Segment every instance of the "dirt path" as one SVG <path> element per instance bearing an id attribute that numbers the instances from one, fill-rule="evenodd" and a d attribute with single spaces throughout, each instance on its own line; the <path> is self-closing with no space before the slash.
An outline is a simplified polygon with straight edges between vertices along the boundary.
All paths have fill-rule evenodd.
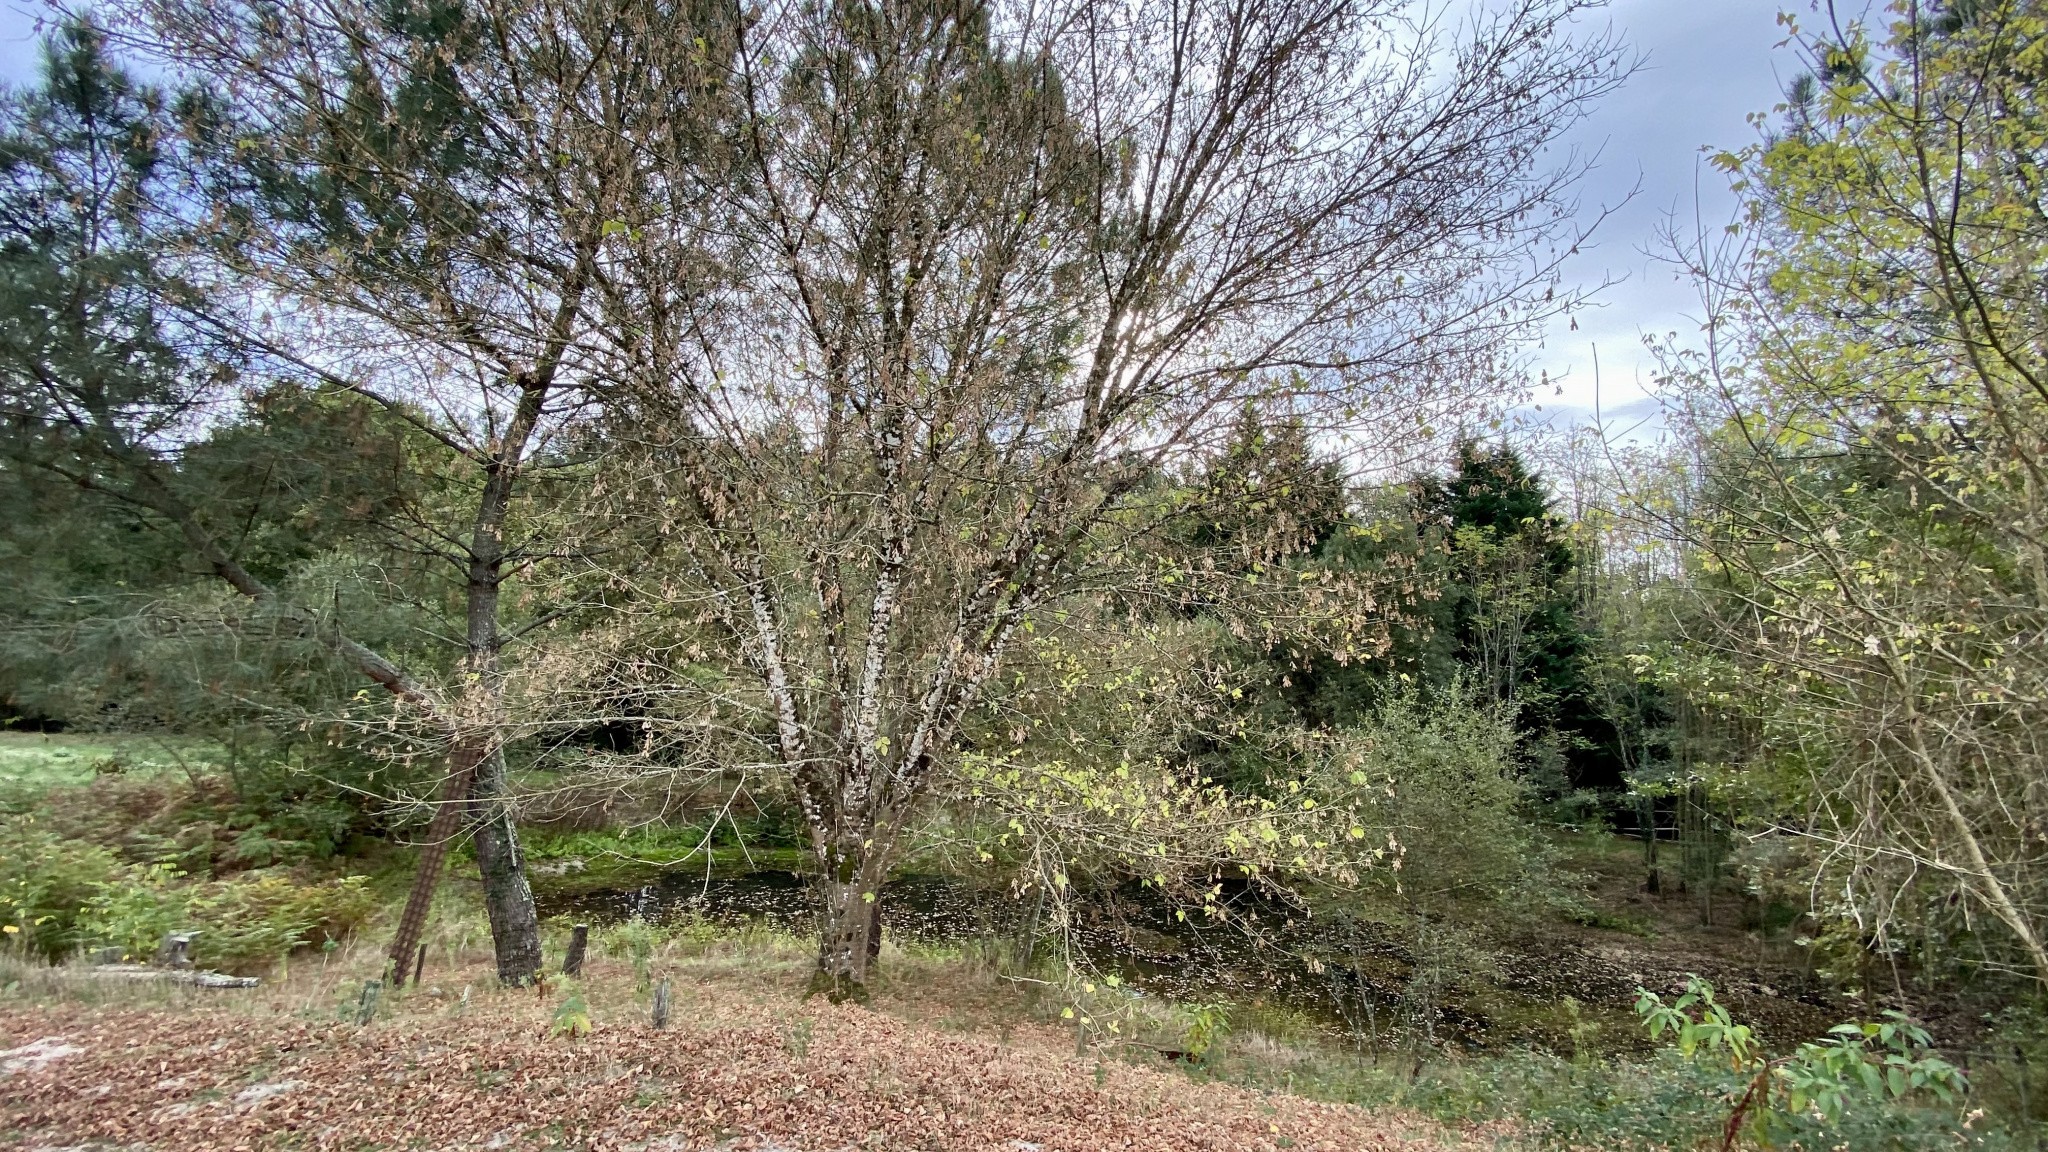
<path id="1" fill-rule="evenodd" d="M 1467 1146 L 1422 1120 L 1196 1082 L 1174 1072 L 1077 1058 L 1052 1046 L 1053 1033 L 996 1041 L 949 1034 L 855 1008 L 698 1005 L 685 1023 L 660 1034 L 635 1023 L 604 1026 L 578 1039 L 548 1036 L 546 1008 L 534 998 L 506 994 L 464 1008 L 412 1013 L 362 1027 L 226 1009 L 97 1008 L 61 1004 L 8 1012 L 0 1025 L 0 1148 L 54 1148 L 80 1145 L 165 1150 L 316 1148 L 644 1149 L 653 1152 L 732 1148 L 816 1152 L 855 1148 L 1094 1152 L 1098 1150 L 1291 1149 L 1428 1152 Z"/>

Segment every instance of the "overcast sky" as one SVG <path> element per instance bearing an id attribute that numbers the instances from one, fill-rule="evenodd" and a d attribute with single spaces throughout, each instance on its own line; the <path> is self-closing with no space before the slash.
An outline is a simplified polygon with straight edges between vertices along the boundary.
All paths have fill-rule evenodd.
<path id="1" fill-rule="evenodd" d="M 1556 323 L 1532 358 L 1533 367 L 1548 371 L 1554 386 L 1535 402 L 1569 420 L 1590 419 L 1596 396 L 1594 350 L 1598 352 L 1598 396 L 1604 416 L 1626 420 L 1650 406 L 1641 402 L 1656 367 L 1642 345 L 1643 333 L 1690 335 L 1698 330 L 1694 291 L 1658 260 L 1660 229 L 1675 211 L 1689 224 L 1697 210 L 1710 228 L 1726 223 L 1735 207 L 1724 177 L 1703 162 L 1702 147 L 1733 150 L 1757 138 L 1745 117 L 1771 108 L 1798 67 L 1789 50 L 1774 47 L 1785 35 L 1774 19 L 1787 0 L 1614 0 L 1607 15 L 1645 59 L 1642 67 L 1619 94 L 1600 105 L 1569 142 L 1600 157 L 1581 191 L 1581 216 L 1590 221 L 1605 207 L 1614 209 L 1588 246 L 1565 266 L 1566 283 L 1590 286 L 1612 279 L 1594 308 L 1577 315 L 1577 331 Z"/>
<path id="2" fill-rule="evenodd" d="M 1787 0 L 1614 0 L 1606 15 L 1645 59 L 1625 89 L 1594 110 L 1589 120 L 1572 133 L 1569 144 L 1600 158 L 1581 191 L 1581 214 L 1589 221 L 1605 208 L 1613 210 L 1590 244 L 1564 268 L 1568 284 L 1590 286 L 1612 279 L 1593 309 L 1578 314 L 1576 332 L 1560 322 L 1531 354 L 1532 368 L 1547 371 L 1555 387 L 1535 399 L 1547 414 L 1574 421 L 1589 418 L 1595 401 L 1594 349 L 1599 350 L 1598 394 L 1604 413 L 1624 419 L 1648 406 L 1640 402 L 1655 368 L 1640 341 L 1643 334 L 1695 331 L 1693 292 L 1654 259 L 1660 226 L 1674 210 L 1690 221 L 1697 203 L 1710 224 L 1724 223 L 1733 207 L 1722 176 L 1703 164 L 1701 148 L 1737 148 L 1755 138 L 1745 116 L 1771 108 L 1796 67 L 1786 50 L 1773 48 L 1782 35 L 1774 16 Z M 32 80 L 37 60 L 33 27 L 37 8 L 17 0 L 0 0 L 0 77 L 15 85 Z"/>
<path id="3" fill-rule="evenodd" d="M 34 13 L 39 10 L 12 0 L 0 0 L 0 76 L 11 85 L 18 85 L 33 78 L 37 61 L 36 46 L 34 40 Z"/>

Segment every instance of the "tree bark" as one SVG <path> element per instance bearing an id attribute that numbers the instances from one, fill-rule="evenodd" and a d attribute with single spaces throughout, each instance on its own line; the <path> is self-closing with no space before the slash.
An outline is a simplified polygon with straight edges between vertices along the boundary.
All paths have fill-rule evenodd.
<path id="1" fill-rule="evenodd" d="M 498 977 L 506 985 L 522 986 L 534 983 L 543 964 L 538 921 L 516 828 L 506 802 L 502 753 L 493 752 L 480 766 L 470 804 L 475 823 L 474 841 L 483 883 L 485 905 L 491 929 Z"/>
<path id="2" fill-rule="evenodd" d="M 503 749 L 498 739 L 502 717 L 499 664 L 504 638 L 498 625 L 507 558 L 504 529 L 515 479 L 553 377 L 554 363 L 520 379 L 520 399 L 504 437 L 484 466 L 485 479 L 471 530 L 465 574 L 467 669 L 477 697 L 475 709 L 488 719 L 482 732 L 458 738 L 483 746 L 467 756 L 477 766 L 470 805 L 475 822 L 474 840 L 500 980 L 509 985 L 526 985 L 538 978 L 542 961 L 538 921 L 508 798 Z M 566 321 L 569 296 L 556 326 Z"/>
<path id="3" fill-rule="evenodd" d="M 873 907 L 879 898 L 878 886 L 853 867 L 853 860 L 849 859 L 843 876 L 826 874 L 821 880 L 820 939 L 817 967 L 808 994 L 822 994 L 835 1003 L 851 1000 L 863 1003 L 867 998 L 870 930 L 873 924 Z"/>

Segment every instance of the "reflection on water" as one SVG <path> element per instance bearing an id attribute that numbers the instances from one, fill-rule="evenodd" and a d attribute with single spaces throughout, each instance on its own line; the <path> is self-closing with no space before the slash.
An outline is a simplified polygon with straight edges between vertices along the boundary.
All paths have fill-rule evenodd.
<path id="1" fill-rule="evenodd" d="M 1070 905 L 1074 921 L 1069 939 L 1094 969 L 1117 974 L 1139 992 L 1185 1002 L 1220 1000 L 1284 1005 L 1341 1032 L 1392 1028 L 1401 1016 L 1409 953 L 1382 924 L 1343 917 L 1307 918 L 1242 891 L 1232 894 L 1233 922 L 1207 925 L 1180 919 L 1159 893 L 1137 886 L 1077 896 Z M 606 923 L 638 917 L 657 923 L 695 917 L 728 927 L 760 922 L 801 934 L 815 930 L 815 901 L 807 878 L 788 871 L 768 870 L 709 876 L 677 870 L 637 887 L 535 893 L 542 914 Z M 881 896 L 885 939 L 939 946 L 1000 939 L 1019 942 L 1030 935 L 1033 915 L 1041 916 L 1039 938 L 1051 947 L 1058 940 L 1054 925 L 1035 897 L 950 877 L 914 875 L 889 881 Z M 1485 1041 L 1488 1022 L 1445 1004 L 1432 1007 L 1432 1031 L 1440 1038 L 1475 1044 Z"/>
<path id="2" fill-rule="evenodd" d="M 709 877 L 680 870 L 665 872 L 649 884 L 632 887 L 556 893 L 537 887 L 536 901 L 543 916 L 574 916 L 596 923 L 619 922 L 638 916 L 654 924 L 695 917 L 729 927 L 759 921 L 800 934 L 814 931 L 816 903 L 808 879 L 790 871 L 769 869 Z M 884 937 L 927 944 L 944 944 L 1022 930 L 1031 908 L 999 889 L 984 889 L 945 877 L 910 876 L 888 882 L 882 891 Z"/>
<path id="3" fill-rule="evenodd" d="M 1603 1042 L 1625 1046 L 1641 1040 L 1630 1009 L 1638 983 L 1666 984 L 1693 966 L 1689 957 L 1664 958 L 1661 970 L 1644 955 L 1601 956 L 1553 934 L 1495 953 L 1475 933 L 1423 934 L 1346 913 L 1309 915 L 1225 882 L 1228 923 L 1209 923 L 1193 910 L 1184 921 L 1158 892 L 1136 885 L 1079 894 L 1070 901 L 1071 931 L 1062 936 L 1046 911 L 1036 937 L 1045 948 L 1069 941 L 1090 968 L 1119 976 L 1138 992 L 1186 1003 L 1217 1001 L 1281 1006 L 1366 1045 L 1398 1044 L 1402 1034 L 1470 1048 L 1538 1047 L 1569 1052 L 1575 1041 L 1566 1030 L 1580 1008 L 1603 1010 L 1622 1027 L 1607 1029 Z M 696 917 L 731 928 L 759 921 L 802 935 L 815 930 L 815 903 L 808 879 L 793 872 L 767 869 L 710 876 L 679 868 L 638 886 L 578 890 L 543 879 L 535 894 L 542 914 L 612 924 L 638 916 L 655 923 Z M 1035 896 L 951 876 L 910 875 L 886 883 L 881 897 L 884 935 L 893 942 L 937 946 L 1026 939 L 1040 906 Z M 1758 986 L 1742 999 L 1747 1010 L 1787 1038 L 1822 1034 L 1835 1010 L 1823 992 L 1774 977 L 1777 988 Z"/>

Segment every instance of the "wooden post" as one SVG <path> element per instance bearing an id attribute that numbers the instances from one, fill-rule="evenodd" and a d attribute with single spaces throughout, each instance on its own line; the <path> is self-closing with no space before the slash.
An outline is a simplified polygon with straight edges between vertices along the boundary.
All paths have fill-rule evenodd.
<path id="1" fill-rule="evenodd" d="M 2033 1124 L 2029 1077 L 2029 1064 L 2025 1046 L 2015 1043 L 2012 1050 L 2018 1069 L 2017 1083 L 2019 1098 L 2019 1110 L 2022 1123 L 2033 1129 L 2036 1152 L 2048 1147 L 2048 1127 Z"/>
<path id="2" fill-rule="evenodd" d="M 589 930 L 587 924 L 577 924 L 573 927 L 571 940 L 562 965 L 562 973 L 567 976 L 575 976 L 579 974 L 584 962 L 587 947 Z"/>
<path id="3" fill-rule="evenodd" d="M 375 1017 L 382 988 L 382 980 L 372 979 L 365 982 L 360 997 L 356 1015 L 356 1022 L 359 1026 L 368 1024 Z"/>
<path id="4" fill-rule="evenodd" d="M 659 981 L 653 994 L 651 1017 L 651 1023 L 654 1030 L 665 1030 L 669 1020 L 671 1001 L 671 987 L 669 978 L 665 976 Z"/>
<path id="5" fill-rule="evenodd" d="M 1043 880 L 1042 875 L 1036 886 L 1037 891 L 1030 916 L 1024 927 L 1021 948 L 1021 954 L 1017 959 L 1018 966 L 1028 971 L 1034 958 L 1041 920 L 1049 886 Z"/>
<path id="6" fill-rule="evenodd" d="M 189 952 L 191 942 L 196 933 L 188 932 L 172 932 L 167 935 L 160 947 L 157 960 L 160 966 L 181 970 L 192 968 Z"/>
<path id="7" fill-rule="evenodd" d="M 412 980 L 415 987 L 420 985 L 423 974 L 424 965 L 427 953 L 427 944 L 423 942 L 418 947 Z"/>

